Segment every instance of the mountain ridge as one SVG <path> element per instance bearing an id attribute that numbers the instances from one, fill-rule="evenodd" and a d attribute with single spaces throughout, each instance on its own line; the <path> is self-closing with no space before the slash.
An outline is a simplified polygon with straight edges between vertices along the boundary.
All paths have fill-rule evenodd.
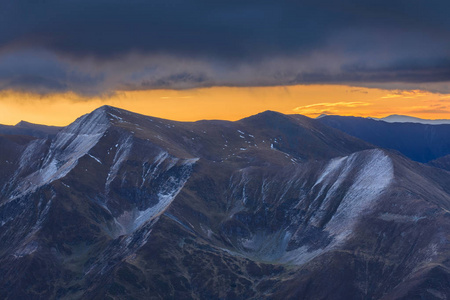
<path id="1" fill-rule="evenodd" d="M 422 124 L 435 125 L 450 124 L 450 119 L 425 119 L 406 115 L 394 114 L 384 117 L 380 118 L 370 117 L 359 117 L 362 118 L 369 119 L 373 120 L 382 121 L 390 123 L 417 123 Z M 345 116 L 330 114 L 329 115 L 325 114 L 322 114 L 318 116 L 314 119 L 320 119 L 324 117 L 356 117 L 354 116 Z"/>
<path id="2" fill-rule="evenodd" d="M 4 298 L 57 299 L 194 298 L 274 299 L 361 298 L 409 298 L 413 295 L 428 297 L 435 291 L 446 294 L 450 289 L 443 279 L 447 276 L 450 230 L 450 172 L 413 162 L 391 151 L 378 148 L 307 117 L 285 115 L 269 111 L 234 122 L 216 120 L 192 122 L 178 122 L 145 116 L 106 106 L 84 115 L 52 137 L 34 139 L 25 144 L 1 143 L 0 172 L 0 241 L 0 272 L 5 275 L 0 280 L 0 295 Z"/>
<path id="3" fill-rule="evenodd" d="M 9 125 L 0 125 L 0 134 L 7 135 L 14 135 L 31 136 L 37 138 L 45 138 L 48 136 L 53 136 L 57 134 L 62 127 L 52 126 L 43 125 L 30 123 L 25 121 L 22 121 L 13 126 Z"/>
<path id="4" fill-rule="evenodd" d="M 317 120 L 326 125 L 342 131 L 355 137 L 382 148 L 396 150 L 413 160 L 424 163 L 431 161 L 444 156 L 450 154 L 450 124 L 431 125 L 427 124 L 411 123 L 391 123 L 358 117 L 326 116 Z"/>
<path id="5" fill-rule="evenodd" d="M 450 120 L 448 119 L 426 119 L 415 117 L 404 115 L 393 114 L 382 118 L 372 118 L 370 119 L 385 121 L 385 122 L 394 123 L 398 122 L 403 123 L 407 122 L 414 123 L 426 124 L 433 125 L 450 124 Z"/>

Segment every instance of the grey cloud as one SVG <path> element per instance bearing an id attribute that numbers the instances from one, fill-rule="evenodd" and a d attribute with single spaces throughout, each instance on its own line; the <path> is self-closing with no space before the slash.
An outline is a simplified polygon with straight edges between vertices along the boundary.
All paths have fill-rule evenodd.
<path id="1" fill-rule="evenodd" d="M 450 6 L 448 1 L 365 0 L 315 1 L 255 1 L 157 0 L 153 1 L 135 0 L 73 0 L 69 1 L 51 0 L 36 1 L 26 0 L 8 0 L 0 2 L 0 89 L 21 89 L 43 93 L 65 91 L 73 91 L 83 94 L 98 94 L 118 90 L 164 88 L 178 89 L 211 86 L 260 86 L 319 83 L 351 84 L 365 86 L 431 86 L 438 91 L 448 90 L 446 84 L 450 79 L 450 20 L 447 16 Z"/>

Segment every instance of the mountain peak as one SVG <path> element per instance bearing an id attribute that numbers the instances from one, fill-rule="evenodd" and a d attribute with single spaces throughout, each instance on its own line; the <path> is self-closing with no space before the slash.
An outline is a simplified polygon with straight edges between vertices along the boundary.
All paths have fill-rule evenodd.
<path id="1" fill-rule="evenodd" d="M 61 129 L 63 127 L 42 125 L 28 122 L 23 120 L 15 125 L 10 127 L 2 132 L 10 134 L 27 135 L 42 138 L 57 134 Z"/>
<path id="2" fill-rule="evenodd" d="M 266 110 L 251 117 L 270 117 L 272 118 L 281 117 L 285 118 L 286 116 L 285 114 L 275 111 L 270 110 Z"/>
<path id="3" fill-rule="evenodd" d="M 133 113 L 124 109 L 119 108 L 112 106 L 106 105 L 104 105 L 100 107 L 91 112 L 89 115 L 95 116 L 99 116 L 102 115 L 108 122 L 108 124 L 117 124 L 118 122 L 123 123 L 133 123 L 132 120 L 139 116 L 143 116 L 142 115 L 135 113 Z"/>
<path id="4" fill-rule="evenodd" d="M 256 115 L 283 115 L 282 113 L 275 111 L 269 110 L 265 110 L 267 111 L 264 111 Z"/>
<path id="5" fill-rule="evenodd" d="M 89 113 L 84 115 L 80 117 L 72 123 L 63 129 L 61 132 L 67 134 L 69 133 L 78 135 L 79 134 L 97 134 L 104 133 L 111 124 L 111 120 L 107 117 L 110 113 L 109 111 L 113 108 L 109 106 L 102 106 Z"/>
<path id="6" fill-rule="evenodd" d="M 105 105 L 101 106 L 92 111 L 91 114 L 93 113 L 96 114 L 102 113 L 106 114 L 115 113 L 120 113 L 118 114 L 125 112 L 125 110 L 108 105 Z"/>
<path id="7" fill-rule="evenodd" d="M 14 127 L 24 129 L 42 129 L 40 130 L 46 129 L 52 131 L 58 131 L 61 127 L 56 126 L 52 126 L 39 124 L 29 122 L 22 120 L 21 121 L 17 123 Z"/>
<path id="8" fill-rule="evenodd" d="M 35 125 L 32 123 L 30 123 L 23 120 L 22 120 L 15 125 L 13 126 L 18 127 L 30 127 L 30 125 Z"/>
<path id="9" fill-rule="evenodd" d="M 99 110 L 100 111 L 108 112 L 117 111 L 115 112 L 119 111 L 123 111 L 125 110 L 112 106 L 108 105 L 105 105 L 101 106 L 94 110 L 95 111 Z"/>
<path id="10" fill-rule="evenodd" d="M 268 110 L 265 111 L 245 118 L 244 118 L 240 120 L 241 122 L 257 124 L 267 123 L 271 123 L 277 120 L 279 121 L 284 120 L 288 120 L 289 118 L 290 117 L 279 112 Z"/>

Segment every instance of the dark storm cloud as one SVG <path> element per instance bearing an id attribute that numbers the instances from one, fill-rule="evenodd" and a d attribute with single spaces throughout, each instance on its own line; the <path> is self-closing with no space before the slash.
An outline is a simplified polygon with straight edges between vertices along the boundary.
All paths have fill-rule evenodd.
<path id="1" fill-rule="evenodd" d="M 94 74 L 87 72 L 79 71 L 73 66 L 61 60 L 58 60 L 55 56 L 45 52 L 39 51 L 28 51 L 24 52 L 3 54 L 0 58 L 0 90 L 12 89 L 27 92 L 46 93 L 55 92 L 76 91 L 85 94 L 97 94 L 102 91 L 99 86 L 104 80 L 104 74 L 98 72 Z"/>
<path id="2" fill-rule="evenodd" d="M 42 46 L 66 54 L 77 56 L 93 55 L 100 58 L 124 54 L 133 51 L 148 53 L 162 52 L 172 54 L 193 56 L 206 55 L 214 57 L 239 58 L 245 56 L 251 58 L 272 53 L 295 51 L 312 48 L 322 40 L 326 31 L 330 30 L 343 21 L 338 15 L 332 20 L 334 13 L 307 5 L 299 6 L 295 4 L 258 1 L 126 1 L 109 0 L 34 1 L 15 0 L 12 4 L 3 4 L 2 11 L 5 24 L 0 39 L 3 44 L 13 46 Z"/>
<path id="3" fill-rule="evenodd" d="M 413 83 L 444 82 L 450 80 L 450 20 L 447 16 L 450 6 L 448 1 L 383 0 L 299 1 L 209 1 L 83 0 L 6 0 L 0 2 L 0 88 L 18 88 L 45 92 L 71 90 L 81 93 L 100 93 L 117 89 L 178 88 L 219 85 L 244 86 L 259 86 L 304 83 Z"/>
<path id="4" fill-rule="evenodd" d="M 450 81 L 450 60 L 444 59 L 436 61 L 430 58 L 428 61 L 395 61 L 387 66 L 369 66 L 358 64 L 343 65 L 339 72 L 332 74 L 324 72 L 308 72 L 298 74 L 291 83 L 340 83 L 347 82 L 351 83 L 364 82 L 380 83 L 387 82 L 406 82 L 413 83 Z"/>

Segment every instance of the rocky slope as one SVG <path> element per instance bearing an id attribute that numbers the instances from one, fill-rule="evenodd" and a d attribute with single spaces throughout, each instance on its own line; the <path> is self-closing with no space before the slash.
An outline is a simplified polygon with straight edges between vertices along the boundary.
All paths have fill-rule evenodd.
<path id="1" fill-rule="evenodd" d="M 50 138 L 0 137 L 0 189 L 0 297 L 6 299 L 259 299 L 441 299 L 450 294 L 449 268 L 450 172 L 425 166 L 371 145 L 303 116 L 288 116 L 269 111 L 236 122 L 206 121 L 183 123 L 148 117 L 106 106 L 80 118 Z"/>

